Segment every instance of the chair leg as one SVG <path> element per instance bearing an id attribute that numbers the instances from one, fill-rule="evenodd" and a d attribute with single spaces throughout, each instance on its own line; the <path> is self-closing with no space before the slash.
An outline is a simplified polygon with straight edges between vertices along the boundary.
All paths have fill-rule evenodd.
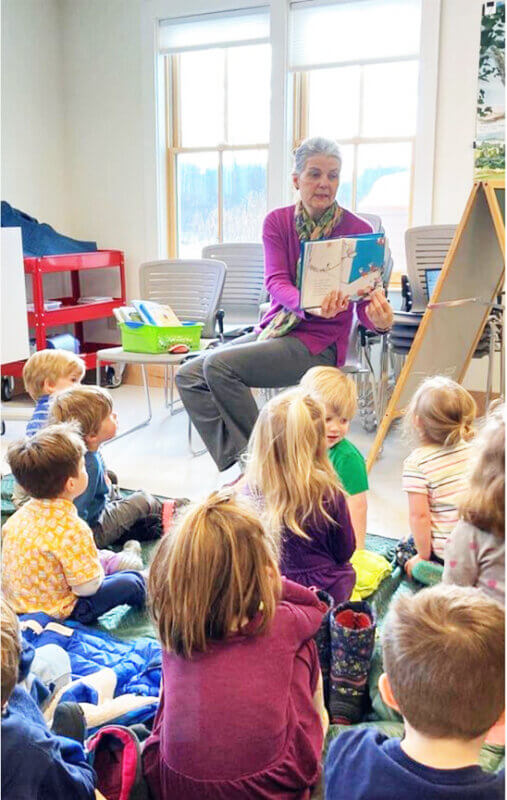
<path id="1" fill-rule="evenodd" d="M 165 407 L 170 409 L 170 416 L 174 415 L 184 410 L 184 406 L 180 399 L 174 399 L 175 372 L 176 366 L 172 364 L 170 365 L 165 365 L 164 370 L 164 395 Z M 170 378 L 169 375 L 169 369 L 170 371 Z"/>
<path id="2" fill-rule="evenodd" d="M 104 444 L 108 444 L 109 442 L 113 442 L 130 434 L 137 430 L 147 426 L 152 421 L 152 410 L 151 401 L 145 366 L 141 363 L 141 369 L 143 380 L 144 389 L 147 406 L 148 416 L 141 422 L 122 432 Z"/>
<path id="3" fill-rule="evenodd" d="M 374 412 L 376 417 L 376 424 L 378 424 L 380 418 L 379 413 L 378 391 L 375 373 L 371 360 L 369 345 L 363 348 L 364 358 L 368 368 L 373 401 Z"/>
<path id="4" fill-rule="evenodd" d="M 389 360 L 387 335 L 382 335 L 381 340 L 380 369 L 380 374 L 378 394 L 378 416 L 377 423 L 379 424 L 384 415 L 387 404 L 388 378 L 388 364 Z"/>
<path id="5" fill-rule="evenodd" d="M 207 448 L 206 447 L 199 450 L 194 450 L 192 442 L 192 422 L 189 416 L 188 419 L 188 444 L 191 454 L 195 457 L 201 456 L 207 452 Z"/>
<path id="6" fill-rule="evenodd" d="M 493 374 L 496 338 L 496 326 L 494 321 L 490 319 L 486 324 L 488 330 L 489 338 L 488 367 L 487 375 L 485 404 L 486 414 L 490 404 L 492 392 Z"/>

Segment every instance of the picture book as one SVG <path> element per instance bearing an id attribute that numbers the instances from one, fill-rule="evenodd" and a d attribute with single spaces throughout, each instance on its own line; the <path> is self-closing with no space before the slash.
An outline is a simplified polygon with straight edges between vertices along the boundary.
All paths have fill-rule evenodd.
<path id="1" fill-rule="evenodd" d="M 112 309 L 117 322 L 126 324 L 130 327 L 139 327 L 145 324 L 144 323 L 141 317 L 133 306 L 123 306 Z"/>
<path id="2" fill-rule="evenodd" d="M 360 235 L 334 239 L 310 241 L 302 243 L 302 267 L 300 283 L 300 305 L 303 310 L 320 307 L 324 299 L 331 291 L 340 290 L 353 301 L 366 299 L 377 287 L 382 285 L 382 279 L 386 239 L 384 234 L 377 233 L 359 234 Z"/>
<path id="3" fill-rule="evenodd" d="M 133 300 L 132 303 L 143 321 L 147 324 L 166 327 L 177 326 L 181 325 L 180 321 L 169 305 L 161 304 L 153 301 L 145 300 Z"/>

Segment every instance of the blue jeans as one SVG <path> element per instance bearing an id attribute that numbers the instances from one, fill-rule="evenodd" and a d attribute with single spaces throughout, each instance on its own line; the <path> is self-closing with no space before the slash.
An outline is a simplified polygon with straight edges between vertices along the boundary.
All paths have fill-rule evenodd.
<path id="1" fill-rule="evenodd" d="M 146 587 L 144 578 L 139 572 L 131 571 L 123 571 L 105 577 L 103 583 L 94 595 L 79 598 L 70 617 L 75 620 L 85 624 L 93 622 L 100 616 L 116 606 L 124 604 L 137 607 L 142 607 L 146 599 Z"/>

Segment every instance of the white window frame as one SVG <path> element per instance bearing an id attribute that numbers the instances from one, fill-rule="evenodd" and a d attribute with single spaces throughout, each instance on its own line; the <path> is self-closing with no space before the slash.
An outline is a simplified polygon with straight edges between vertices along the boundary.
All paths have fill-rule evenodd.
<path id="1" fill-rule="evenodd" d="M 142 51 L 143 83 L 142 87 L 145 154 L 144 187 L 146 200 L 145 223 L 147 240 L 157 251 L 158 257 L 167 257 L 167 211 L 166 136 L 166 121 L 164 91 L 164 57 L 157 52 L 157 31 L 159 20 L 174 16 L 174 0 L 145 0 L 142 10 Z M 437 114 L 438 69 L 441 0 L 421 0 L 421 32 L 419 56 L 418 116 L 415 143 L 412 225 L 431 224 L 434 200 L 435 143 Z M 267 187 L 268 210 L 289 203 L 292 196 L 290 179 L 292 138 L 293 98 L 289 90 L 288 57 L 289 0 L 270 0 L 270 37 L 272 49 L 271 96 L 271 113 Z M 211 10 L 222 11 L 265 5 L 265 0 L 190 0 L 181 15 L 204 13 Z"/>

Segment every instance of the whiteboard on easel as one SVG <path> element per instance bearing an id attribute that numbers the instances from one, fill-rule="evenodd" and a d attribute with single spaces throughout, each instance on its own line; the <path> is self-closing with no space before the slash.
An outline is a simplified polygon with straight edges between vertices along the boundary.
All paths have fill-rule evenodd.
<path id="1" fill-rule="evenodd" d="M 368 468 L 374 461 L 392 421 L 401 415 L 423 379 L 435 375 L 445 375 L 458 382 L 462 382 L 479 340 L 489 313 L 488 304 L 493 302 L 503 286 L 505 250 L 504 234 L 505 188 L 500 182 L 491 181 L 487 183 L 479 182 L 474 186 L 434 290 L 432 306 L 462 299 L 476 298 L 477 302 L 470 302 L 460 305 L 436 308 L 428 307 L 424 315 L 395 387 L 384 417 L 381 422 L 367 460 Z"/>
<path id="2" fill-rule="evenodd" d="M 27 316 L 27 306 L 21 232 L 21 228 L 11 227 L 1 228 L 1 363 L 5 364 L 15 361 L 27 359 L 30 355 L 29 346 L 29 334 Z"/>

